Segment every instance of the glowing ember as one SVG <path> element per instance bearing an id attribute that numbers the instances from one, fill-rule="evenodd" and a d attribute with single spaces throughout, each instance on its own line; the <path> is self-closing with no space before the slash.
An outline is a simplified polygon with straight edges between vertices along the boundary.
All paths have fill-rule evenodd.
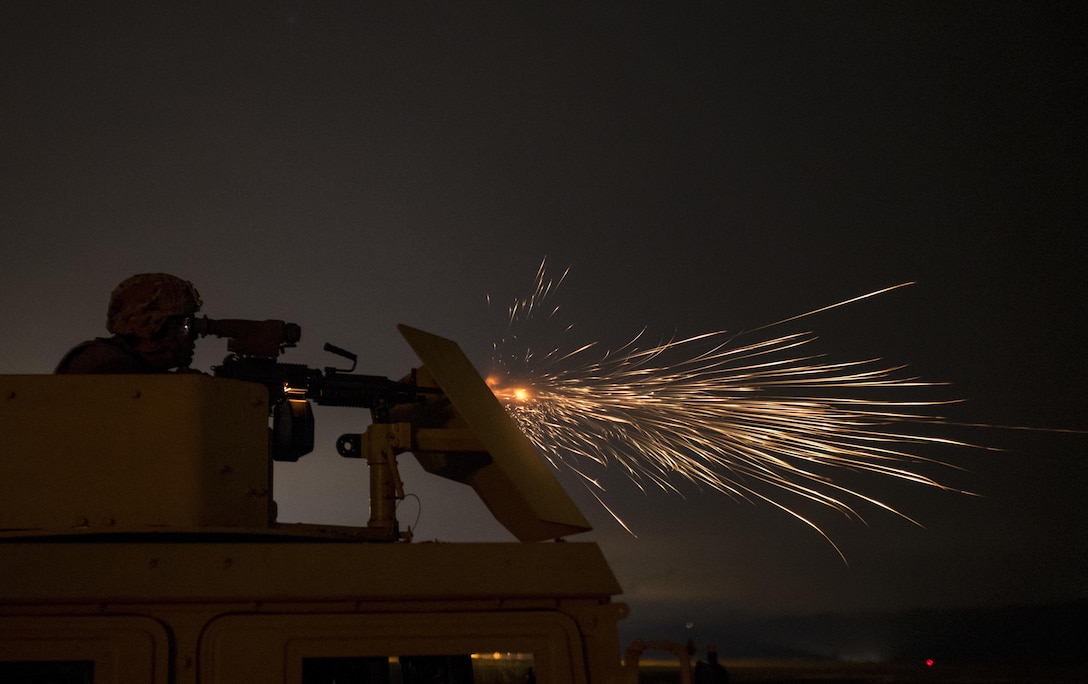
<path id="1" fill-rule="evenodd" d="M 861 501 L 903 515 L 874 498 L 834 482 L 835 469 L 866 472 L 943 489 L 951 489 L 910 468 L 931 461 L 911 453 L 907 447 L 934 443 L 966 445 L 952 440 L 914 434 L 905 428 L 911 424 L 943 422 L 925 410 L 949 402 L 867 398 L 873 391 L 901 395 L 904 390 L 941 384 L 901 376 L 902 367 L 887 367 L 874 360 L 829 364 L 807 350 L 817 337 L 809 333 L 789 334 L 744 344 L 722 331 L 640 347 L 642 333 L 618 350 L 599 353 L 593 343 L 566 352 L 559 344 L 543 352 L 529 347 L 518 334 L 521 327 L 541 314 L 550 319 L 558 310 L 545 302 L 562 281 L 548 280 L 543 262 L 537 273 L 534 293 L 509 307 L 508 335 L 494 345 L 491 387 L 524 432 L 555 466 L 571 468 L 583 477 L 591 491 L 604 489 L 587 471 L 586 464 L 620 468 L 640 487 L 647 482 L 669 491 L 677 491 L 677 477 L 739 498 L 764 500 L 820 531 L 819 527 L 778 499 L 785 493 L 823 504 L 852 517 L 860 517 L 852 506 Z M 788 319 L 792 320 L 864 298 L 860 297 Z"/>

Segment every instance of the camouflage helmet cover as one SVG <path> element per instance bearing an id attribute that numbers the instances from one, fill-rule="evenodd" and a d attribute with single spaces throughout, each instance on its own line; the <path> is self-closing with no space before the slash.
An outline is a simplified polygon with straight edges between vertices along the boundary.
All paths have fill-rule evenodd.
<path id="1" fill-rule="evenodd" d="M 163 273 L 136 274 L 117 286 L 111 294 L 107 317 L 107 329 L 111 334 L 150 337 L 159 331 L 169 318 L 195 313 L 201 307 L 202 303 L 196 288 L 189 282 L 172 275 Z"/>

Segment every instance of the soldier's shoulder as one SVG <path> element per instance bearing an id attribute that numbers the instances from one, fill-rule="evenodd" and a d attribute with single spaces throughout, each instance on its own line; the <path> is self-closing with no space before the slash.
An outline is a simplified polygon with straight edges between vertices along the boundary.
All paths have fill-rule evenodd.
<path id="1" fill-rule="evenodd" d="M 128 373 L 148 372 L 148 367 L 145 361 L 121 340 L 114 338 L 96 338 L 81 343 L 69 350 L 57 365 L 55 372 L 61 374 Z"/>

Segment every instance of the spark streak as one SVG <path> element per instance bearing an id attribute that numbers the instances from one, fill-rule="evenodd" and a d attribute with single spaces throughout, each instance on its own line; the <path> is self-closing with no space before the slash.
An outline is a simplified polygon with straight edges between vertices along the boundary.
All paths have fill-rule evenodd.
<path id="1" fill-rule="evenodd" d="M 912 449 L 925 444 L 969 445 L 949 439 L 921 435 L 908 429 L 919 424 L 941 424 L 942 418 L 928 414 L 933 407 L 954 402 L 898 399 L 906 390 L 942 385 L 903 375 L 903 367 L 887 367 L 877 359 L 832 363 L 808 349 L 817 338 L 811 333 L 792 333 L 741 344 L 738 336 L 719 331 L 642 347 L 645 330 L 619 349 L 597 353 L 596 343 L 565 350 L 562 338 L 541 352 L 524 342 L 519 331 L 530 322 L 553 318 L 559 309 L 548 302 L 568 273 L 553 282 L 540 264 L 533 293 L 509 306 L 507 335 L 494 345 L 490 387 L 518 424 L 554 466 L 572 469 L 620 524 L 625 524 L 600 497 L 605 488 L 588 472 L 591 465 L 619 468 L 643 490 L 647 484 L 679 494 L 678 483 L 685 480 L 740 499 L 765 501 L 812 527 L 834 546 L 822 529 L 790 505 L 793 496 L 821 504 L 852 518 L 861 519 L 855 508 L 860 501 L 914 520 L 869 495 L 836 483 L 835 472 L 861 472 L 959 492 L 917 471 L 917 465 L 936 462 L 912 453 Z M 907 285 L 903 283 L 756 329 L 765 329 Z"/>

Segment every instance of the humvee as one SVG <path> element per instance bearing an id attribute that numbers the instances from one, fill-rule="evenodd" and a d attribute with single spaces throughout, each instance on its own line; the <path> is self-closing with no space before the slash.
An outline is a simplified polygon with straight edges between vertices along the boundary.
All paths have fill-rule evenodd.
<path id="1" fill-rule="evenodd" d="M 215 375 L 0 375 L 0 429 L 4 444 L 0 467 L 0 682 L 192 684 L 431 682 L 467 683 L 612 684 L 637 680 L 637 672 L 622 666 L 616 625 L 626 614 L 619 585 L 597 544 L 564 539 L 590 526 L 454 342 L 402 325 L 401 331 L 424 363 L 392 394 L 379 392 L 353 404 L 372 408 L 372 421 L 364 433 L 340 437 L 339 452 L 368 460 L 371 517 L 365 528 L 276 521 L 271 459 L 295 459 L 313 443 L 311 402 L 345 405 L 333 387 L 348 386 L 358 398 L 369 376 L 307 371 L 308 389 L 290 386 L 301 374 L 268 358 L 232 357 L 263 370 L 249 375 L 217 366 Z M 411 452 L 427 471 L 469 484 L 517 541 L 506 543 L 418 543 L 395 519 L 395 500 L 402 495 L 396 456 Z"/>

